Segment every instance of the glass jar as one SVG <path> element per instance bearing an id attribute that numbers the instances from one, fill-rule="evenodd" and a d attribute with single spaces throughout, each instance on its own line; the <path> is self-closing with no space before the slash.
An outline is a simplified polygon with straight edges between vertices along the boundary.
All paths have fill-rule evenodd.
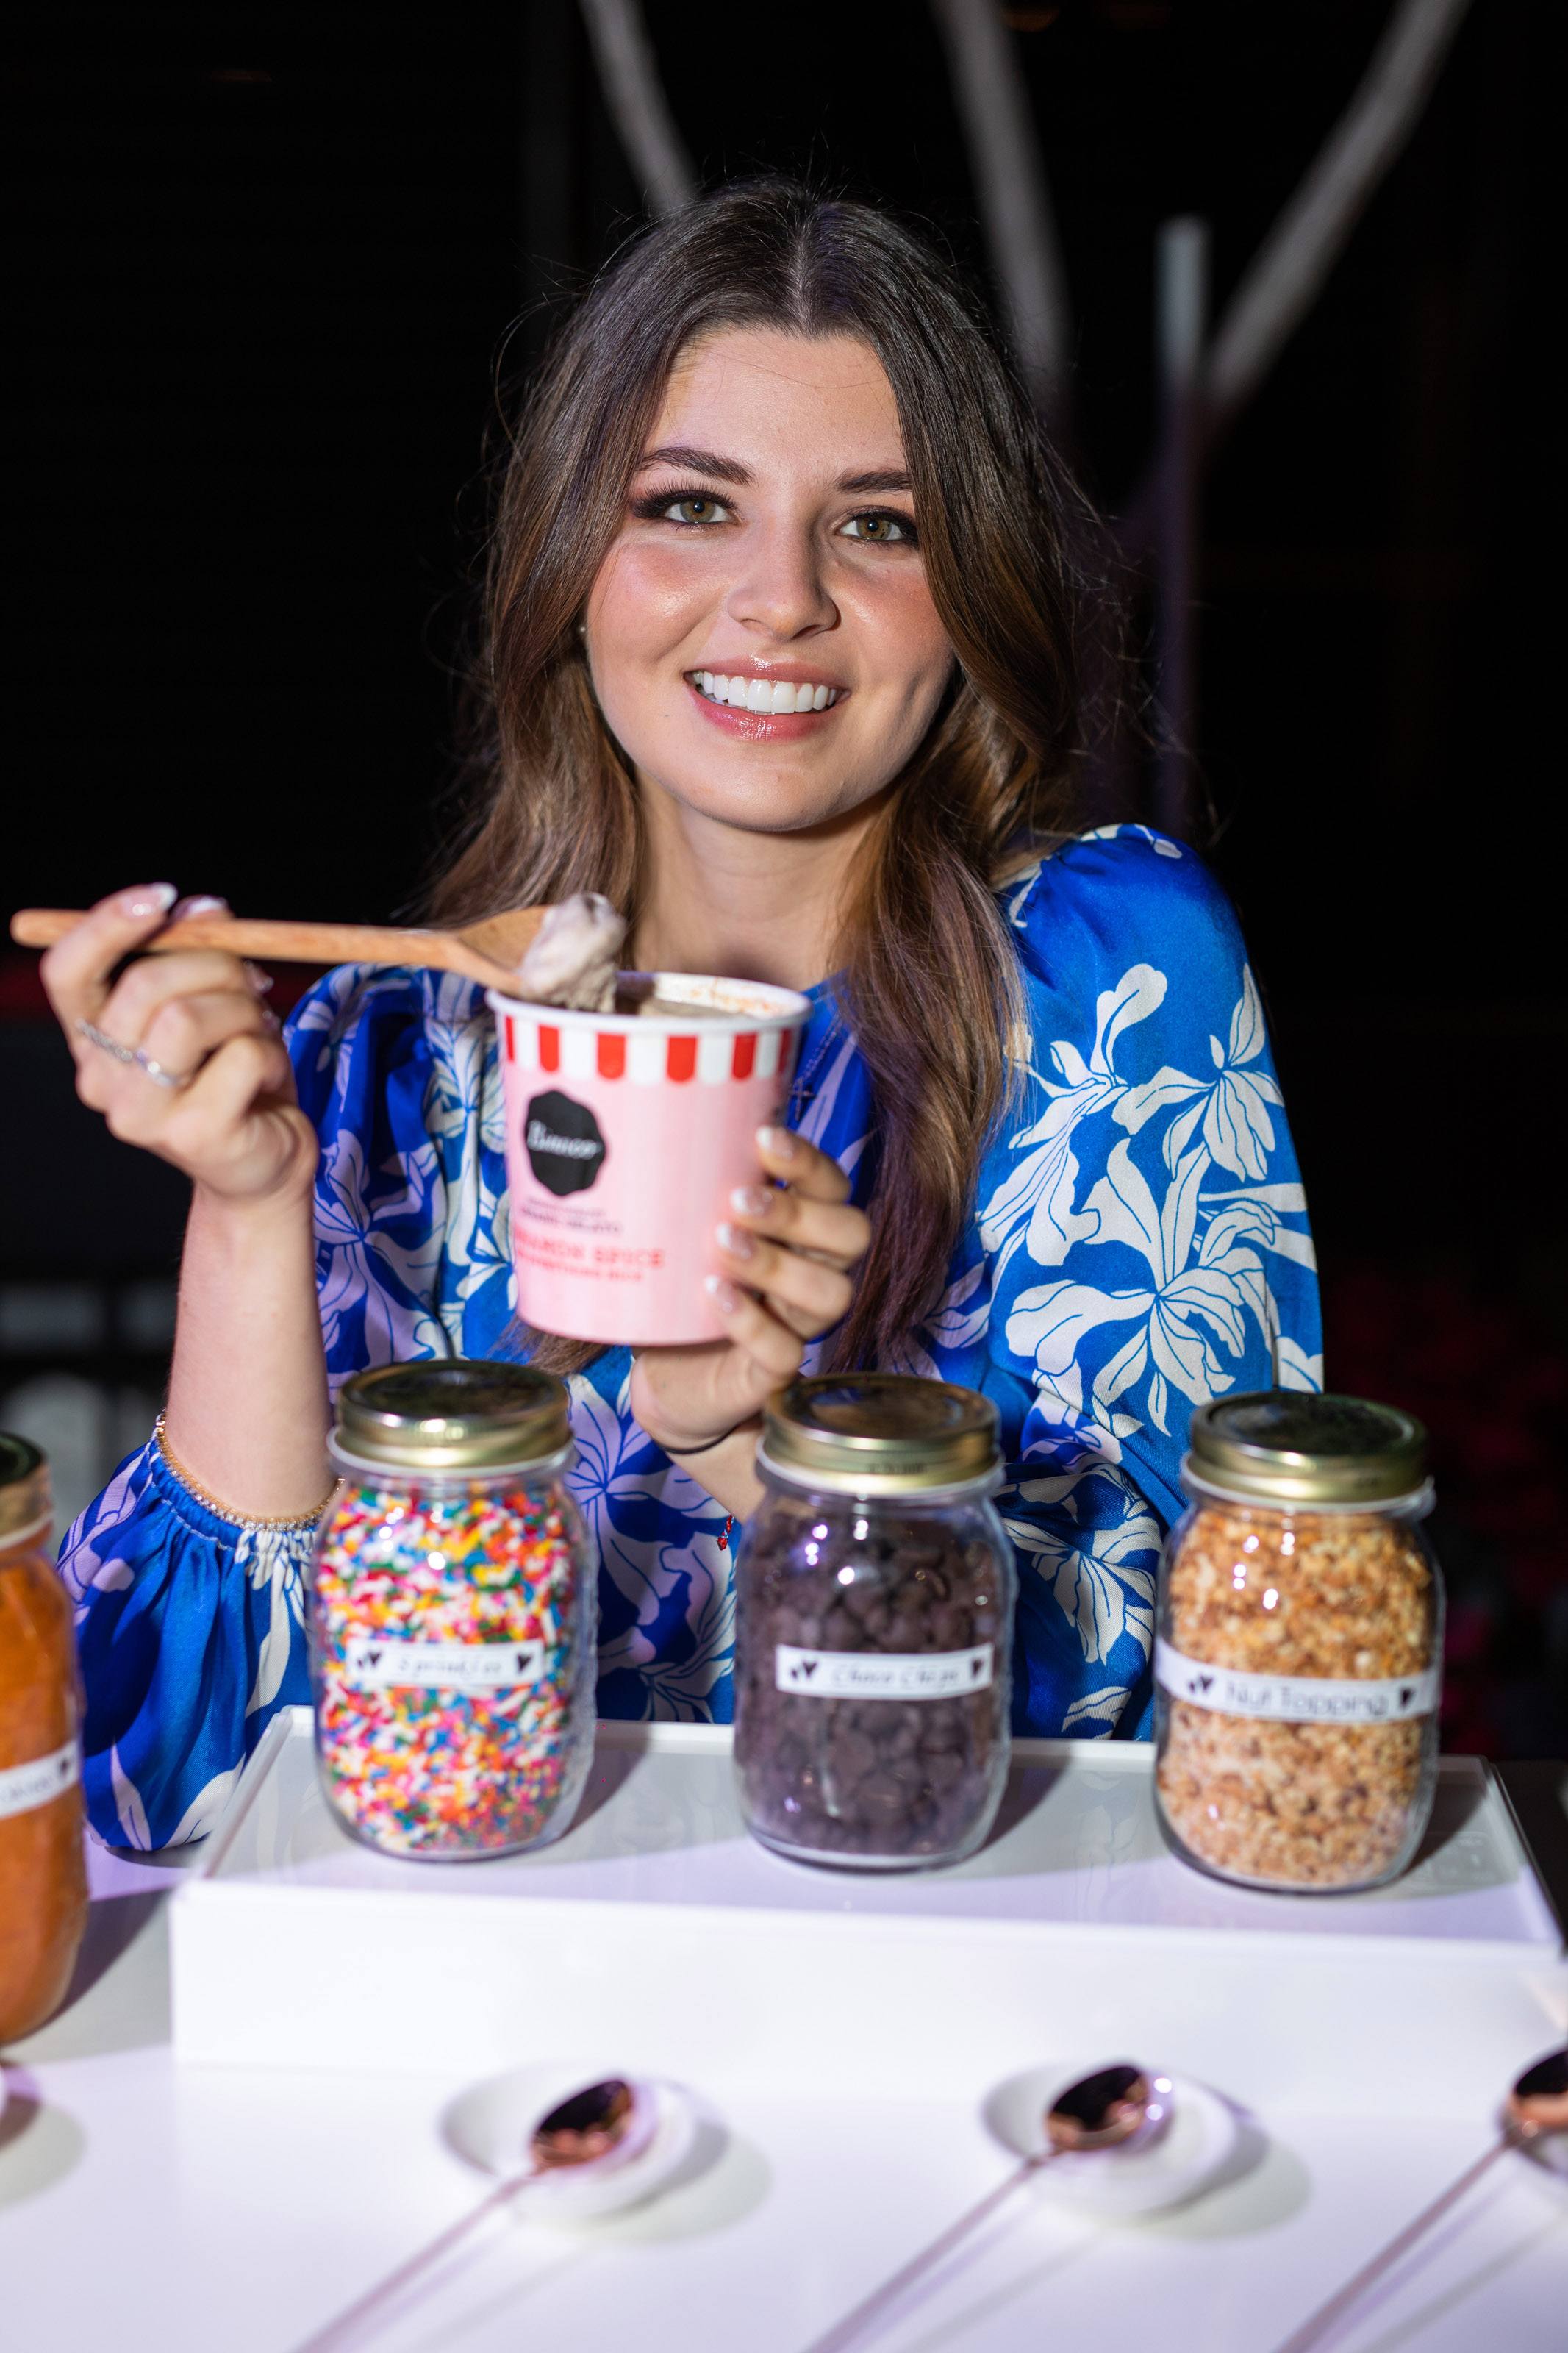
<path id="1" fill-rule="evenodd" d="M 1442 1577 L 1420 1525 L 1430 1504 L 1424 1430 L 1407 1413 L 1356 1399 L 1274 1390 L 1221 1399 L 1195 1412 L 1182 1479 L 1194 1501 L 1170 1535 L 1161 1569 L 1154 1666 L 1157 1804 L 1161 1823 L 1176 1853 L 1208 1873 L 1247 1886 L 1309 1892 L 1346 1892 L 1387 1883 L 1408 1865 L 1427 1826 L 1436 1784 L 1443 1613 Z"/>
<path id="2" fill-rule="evenodd" d="M 994 1409 L 980 1394 L 951 1384 L 881 1374 L 797 1378 L 770 1400 L 757 1463 L 766 1496 L 747 1524 L 736 1564 L 735 1758 L 742 1811 L 751 1832 L 772 1850 L 803 1861 L 872 1869 L 906 1869 L 954 1862 L 978 1847 L 992 1823 L 1008 1770 L 1011 1645 L 1017 1577 L 1012 1550 L 991 1498 L 1000 1482 Z"/>
<path id="3" fill-rule="evenodd" d="M 65 1996 L 86 1923 L 88 1897 L 84 1856 L 80 1747 L 81 1701 L 69 1599 L 53 1567 L 48 1472 L 40 1451 L 20 1438 L 0 1432 L 0 2044 L 22 2036 L 48 2017 Z"/>
<path id="4" fill-rule="evenodd" d="M 585 1527 L 563 1480 L 571 1454 L 567 1391 L 559 1380 L 523 1366 L 449 1360 L 381 1367 L 354 1377 L 342 1388 L 330 1452 L 342 1478 L 317 1538 L 311 1597 L 310 1649 L 318 1761 L 329 1803 L 351 1834 L 385 1853 L 435 1862 L 514 1853 L 549 1842 L 568 1826 L 593 1759 L 596 1612 L 594 1568 Z"/>

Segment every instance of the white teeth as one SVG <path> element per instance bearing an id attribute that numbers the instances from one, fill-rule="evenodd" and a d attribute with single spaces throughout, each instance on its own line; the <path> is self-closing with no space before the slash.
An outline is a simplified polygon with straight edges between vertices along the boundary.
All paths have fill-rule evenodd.
<path id="1" fill-rule="evenodd" d="M 700 670 L 688 674 L 700 692 L 708 700 L 763 715 L 781 715 L 824 710 L 838 701 L 838 690 L 821 684 L 778 682 Z"/>

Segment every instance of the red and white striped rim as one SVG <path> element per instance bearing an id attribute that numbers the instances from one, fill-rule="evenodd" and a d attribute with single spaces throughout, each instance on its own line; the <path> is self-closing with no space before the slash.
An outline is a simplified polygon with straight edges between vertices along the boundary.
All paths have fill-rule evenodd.
<path id="1" fill-rule="evenodd" d="M 622 1019 L 615 1029 L 595 1029 L 581 1021 L 568 1027 L 541 1018 L 527 1008 L 500 1014 L 505 1059 L 521 1069 L 580 1080 L 594 1076 L 644 1085 L 692 1082 L 707 1085 L 754 1079 L 787 1078 L 793 1070 L 800 1030 L 778 1027 L 738 1032 L 707 1025 L 684 1034 Z"/>
<path id="2" fill-rule="evenodd" d="M 797 992 L 772 984 L 724 980 L 709 976 L 660 973 L 653 976 L 665 996 L 676 1001 L 669 1012 L 605 1013 L 533 1004 L 492 989 L 487 992 L 487 1001 L 499 1017 L 531 1018 L 552 1024 L 563 1031 L 578 1029 L 592 1032 L 632 1035 L 691 1029 L 688 1007 L 703 1008 L 701 1029 L 733 1035 L 742 1030 L 757 1032 L 802 1025 L 811 1014 L 811 999 Z"/>

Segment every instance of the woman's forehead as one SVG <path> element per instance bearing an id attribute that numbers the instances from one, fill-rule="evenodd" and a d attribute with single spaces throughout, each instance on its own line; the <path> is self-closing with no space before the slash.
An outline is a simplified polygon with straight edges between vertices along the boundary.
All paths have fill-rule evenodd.
<path id="1" fill-rule="evenodd" d="M 725 454 L 750 467 L 752 456 L 773 464 L 783 455 L 837 474 L 851 458 L 861 471 L 899 466 L 903 455 L 895 397 L 880 361 L 868 344 L 852 335 L 808 336 L 762 326 L 716 329 L 687 344 L 673 366 L 648 450 L 673 445 Z"/>

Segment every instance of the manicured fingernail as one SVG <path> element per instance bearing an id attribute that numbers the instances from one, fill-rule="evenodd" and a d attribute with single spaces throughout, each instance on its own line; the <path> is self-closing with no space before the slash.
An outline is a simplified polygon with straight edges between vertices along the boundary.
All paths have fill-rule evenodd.
<path id="1" fill-rule="evenodd" d="M 730 1197 L 732 1208 L 742 1217 L 761 1218 L 766 1214 L 775 1197 L 773 1187 L 746 1187 L 734 1189 Z"/>
<path id="2" fill-rule="evenodd" d="M 247 960 L 244 964 L 244 968 L 250 986 L 258 997 L 267 995 L 275 986 L 275 976 Z"/>
<path id="3" fill-rule="evenodd" d="M 752 1236 L 743 1229 L 725 1223 L 720 1225 L 717 1230 L 719 1242 L 728 1254 L 743 1261 L 755 1256 L 757 1245 Z"/>
<path id="4" fill-rule="evenodd" d="M 739 1294 L 733 1286 L 721 1277 L 715 1274 L 710 1274 L 705 1278 L 705 1286 L 721 1314 L 733 1314 L 740 1303 Z"/>
<path id="5" fill-rule="evenodd" d="M 228 903 L 223 897 L 211 894 L 198 894 L 180 899 L 173 911 L 174 917 L 180 919 L 205 914 L 231 913 Z"/>
<path id="6" fill-rule="evenodd" d="M 141 919 L 154 913 L 166 914 L 178 897 L 175 886 L 165 881 L 132 888 L 121 893 L 118 902 L 118 913 L 129 919 Z"/>
<path id="7" fill-rule="evenodd" d="M 798 1139 L 791 1130 L 775 1126 L 766 1126 L 758 1131 L 757 1142 L 763 1152 L 775 1157 L 787 1160 L 796 1155 Z"/>

